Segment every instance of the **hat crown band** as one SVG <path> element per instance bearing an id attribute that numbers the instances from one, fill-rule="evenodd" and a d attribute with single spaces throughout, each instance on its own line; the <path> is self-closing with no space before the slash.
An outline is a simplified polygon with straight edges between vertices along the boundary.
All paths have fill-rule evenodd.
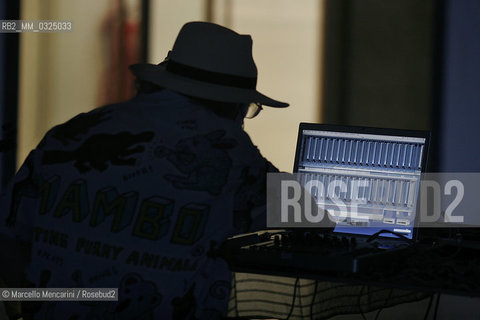
<path id="1" fill-rule="evenodd" d="M 186 24 L 179 32 L 169 56 L 173 61 L 189 66 L 214 72 L 228 74 L 245 77 L 257 77 L 257 70 L 252 55 L 252 38 L 248 35 L 241 35 L 227 28 L 215 24 L 194 22 Z"/>
<path id="2" fill-rule="evenodd" d="M 257 77 L 248 77 L 242 76 L 211 71 L 194 67 L 177 62 L 171 59 L 166 62 L 166 71 L 173 73 L 180 76 L 204 82 L 220 85 L 245 89 L 256 89 Z"/>
<path id="3" fill-rule="evenodd" d="M 148 64 L 137 64 L 130 67 L 135 76 L 140 79 L 177 92 L 190 96 L 216 101 L 232 103 L 249 103 L 254 102 L 273 107 L 287 107 L 288 104 L 269 98 L 256 90 L 258 72 L 252 54 L 252 40 L 250 35 L 241 35 L 232 30 L 216 24 L 205 22 L 189 22 L 182 27 L 173 46 L 166 59 L 158 65 Z"/>

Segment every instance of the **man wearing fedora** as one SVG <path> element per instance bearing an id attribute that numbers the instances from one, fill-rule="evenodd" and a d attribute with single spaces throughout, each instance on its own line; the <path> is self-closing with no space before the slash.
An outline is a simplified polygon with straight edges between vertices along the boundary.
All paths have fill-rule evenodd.
<path id="1" fill-rule="evenodd" d="M 165 61 L 157 65 L 140 64 L 129 67 L 137 79 L 138 95 L 129 101 L 102 107 L 78 116 L 50 130 L 38 146 L 29 155 L 16 176 L 1 204 L 2 255 L 8 255 L 10 263 L 1 267 L 1 274 L 10 286 L 69 288 L 118 288 L 117 302 L 82 301 L 73 303 L 39 302 L 22 306 L 24 318 L 45 319 L 220 319 L 226 315 L 230 288 L 230 273 L 224 261 L 214 256 L 215 248 L 231 235 L 265 228 L 265 177 L 267 172 L 276 170 L 260 153 L 243 130 L 244 117 L 255 117 L 262 110 L 262 105 L 281 108 L 289 105 L 272 99 L 256 91 L 257 71 L 252 55 L 252 38 L 215 24 L 202 22 L 192 22 L 184 25 Z"/>

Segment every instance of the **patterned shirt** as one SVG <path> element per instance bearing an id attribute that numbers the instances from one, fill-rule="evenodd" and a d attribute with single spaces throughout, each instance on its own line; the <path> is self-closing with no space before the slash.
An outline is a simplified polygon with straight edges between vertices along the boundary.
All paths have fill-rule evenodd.
<path id="1" fill-rule="evenodd" d="M 32 246 L 31 263 L 24 269 L 31 287 L 66 287 L 118 288 L 118 302 L 46 302 L 25 304 L 25 311 L 35 313 L 35 319 L 214 319 L 226 315 L 231 276 L 225 262 L 212 253 L 228 236 L 265 227 L 265 172 L 276 170 L 259 152 L 241 126 L 233 121 L 219 117 L 193 100 L 168 90 L 150 94 L 142 94 L 126 102 L 107 106 L 82 114 L 50 130 L 36 149 L 31 152 L 16 176 L 2 202 L 1 232 Z"/>

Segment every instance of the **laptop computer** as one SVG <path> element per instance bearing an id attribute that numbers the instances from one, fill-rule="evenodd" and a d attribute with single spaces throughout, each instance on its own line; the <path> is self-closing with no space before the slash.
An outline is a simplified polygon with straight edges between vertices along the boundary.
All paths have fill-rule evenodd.
<path id="1" fill-rule="evenodd" d="M 315 181 L 308 186 L 314 186 L 310 190 L 318 206 L 328 211 L 335 222 L 333 233 L 342 236 L 348 235 L 369 238 L 373 236 L 382 239 L 399 239 L 416 241 L 418 220 L 417 206 L 421 175 L 425 171 L 430 137 L 430 133 L 426 131 L 407 130 L 305 123 L 300 123 L 293 172 L 299 174 L 302 184 L 306 185 L 311 180 Z"/>
<path id="2" fill-rule="evenodd" d="M 382 265 L 386 261 L 391 262 L 408 255 L 410 245 L 415 242 L 417 235 L 417 203 L 421 176 L 425 169 L 430 136 L 429 132 L 421 131 L 300 123 L 293 172 L 320 208 L 327 210 L 336 223 L 330 233 L 313 223 L 307 228 L 270 228 L 265 231 L 240 235 L 230 238 L 224 246 L 225 256 L 233 271 L 254 270 L 270 274 L 289 274 L 292 270 L 306 274 L 322 271 L 349 272 L 355 273 Z M 274 208 L 271 214 L 278 215 Z M 351 214 L 353 209 L 356 213 L 355 217 Z"/>

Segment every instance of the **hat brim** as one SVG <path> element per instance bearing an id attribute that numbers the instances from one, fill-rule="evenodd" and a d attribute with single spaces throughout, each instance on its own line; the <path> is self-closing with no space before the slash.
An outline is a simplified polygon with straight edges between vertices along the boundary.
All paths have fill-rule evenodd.
<path id="1" fill-rule="evenodd" d="M 210 100 L 223 102 L 236 103 L 251 103 L 253 102 L 272 107 L 279 108 L 286 108 L 290 104 L 272 99 L 253 89 L 245 89 L 209 83 L 196 80 L 181 76 L 171 72 L 166 71 L 164 65 L 142 64 L 129 65 L 130 70 L 138 79 L 150 82 L 156 85 L 187 95 Z"/>

